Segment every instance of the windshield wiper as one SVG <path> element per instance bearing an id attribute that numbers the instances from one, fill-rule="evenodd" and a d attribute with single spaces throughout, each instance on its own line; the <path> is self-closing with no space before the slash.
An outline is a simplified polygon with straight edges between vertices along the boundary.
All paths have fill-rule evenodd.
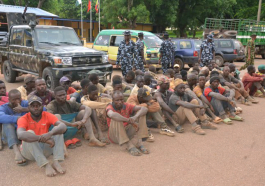
<path id="1" fill-rule="evenodd" d="M 79 44 L 68 42 L 58 42 L 60 43 L 67 44 L 76 45 L 77 46 Z"/>
<path id="2" fill-rule="evenodd" d="M 60 46 L 58 44 L 49 42 L 38 42 L 40 43 L 49 44 L 57 46 Z"/>

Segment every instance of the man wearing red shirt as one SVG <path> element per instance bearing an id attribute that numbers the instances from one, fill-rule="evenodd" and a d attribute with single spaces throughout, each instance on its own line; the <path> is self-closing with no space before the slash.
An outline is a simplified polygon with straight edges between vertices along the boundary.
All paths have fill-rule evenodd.
<path id="1" fill-rule="evenodd" d="M 248 72 L 244 74 L 243 78 L 242 79 L 243 84 L 246 91 L 250 90 L 249 91 L 249 95 L 252 96 L 259 90 L 262 92 L 264 98 L 265 96 L 264 88 L 265 84 L 265 76 L 263 75 L 256 74 L 255 71 L 256 71 L 255 66 L 251 65 L 252 66 L 248 66 L 247 71 L 248 69 Z"/>
<path id="2" fill-rule="evenodd" d="M 211 104 L 215 112 L 215 115 L 221 117 L 219 118 L 223 119 L 224 123 L 228 124 L 232 124 L 232 122 L 231 120 L 243 121 L 243 118 L 240 117 L 235 114 L 235 108 L 236 104 L 235 101 L 233 101 L 234 92 L 229 91 L 231 92 L 225 90 L 224 88 L 219 86 L 220 80 L 218 73 L 217 76 L 211 76 L 210 81 L 210 86 L 204 89 L 204 95 Z M 228 116 L 226 115 L 226 111 L 228 111 L 230 112 L 230 116 Z"/>
<path id="3" fill-rule="evenodd" d="M 60 166 L 59 161 L 64 161 L 64 142 L 63 133 L 67 130 L 66 125 L 58 120 L 56 116 L 45 111 L 43 112 L 42 99 L 34 95 L 29 98 L 28 102 L 29 106 L 28 107 L 29 111 L 30 112 L 20 118 L 17 123 L 18 127 L 17 132 L 18 138 L 23 141 L 22 144 L 22 154 L 26 159 L 31 160 L 35 160 L 40 168 L 41 167 L 45 166 L 47 176 L 56 176 L 56 171 L 61 174 L 65 174 L 65 169 Z M 53 154 L 53 164 L 52 167 L 46 157 L 51 156 L 49 155 Z M 50 125 L 54 125 L 53 130 L 49 131 Z"/>
<path id="4" fill-rule="evenodd" d="M 146 114 L 148 110 L 146 107 L 136 106 L 132 105 L 128 103 L 124 103 L 124 98 L 123 93 L 119 91 L 115 91 L 113 94 L 113 103 L 106 107 L 107 117 L 107 123 L 109 127 L 109 139 L 114 143 L 121 145 L 126 144 L 129 153 L 134 156 L 138 156 L 142 153 L 147 154 L 150 152 L 143 146 L 142 138 L 148 138 L 148 129 L 146 123 Z M 133 144 L 134 138 L 137 142 L 136 146 Z"/>

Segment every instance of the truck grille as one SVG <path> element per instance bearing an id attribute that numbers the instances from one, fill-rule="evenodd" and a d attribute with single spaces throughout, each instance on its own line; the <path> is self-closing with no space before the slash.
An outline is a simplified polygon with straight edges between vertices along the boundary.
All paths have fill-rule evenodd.
<path id="1" fill-rule="evenodd" d="M 73 57 L 72 60 L 73 65 L 77 65 L 88 64 L 95 64 L 102 63 L 102 57 L 100 56 L 92 56 L 88 57 Z"/>

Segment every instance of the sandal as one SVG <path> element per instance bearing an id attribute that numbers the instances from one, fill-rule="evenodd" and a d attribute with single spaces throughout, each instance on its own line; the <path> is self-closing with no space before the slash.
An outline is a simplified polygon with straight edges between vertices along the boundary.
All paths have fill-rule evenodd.
<path id="1" fill-rule="evenodd" d="M 73 138 L 72 141 L 75 146 L 76 144 L 76 148 L 77 147 L 83 146 L 82 145 L 81 141 L 77 138 Z"/>
<path id="2" fill-rule="evenodd" d="M 217 124 L 218 124 L 223 121 L 221 118 L 217 117 L 212 121 Z"/>
<path id="3" fill-rule="evenodd" d="M 99 139 L 99 141 L 106 144 L 107 145 L 111 144 L 110 143 L 110 141 L 106 138 L 101 138 L 103 139 Z"/>
<path id="4" fill-rule="evenodd" d="M 228 125 L 232 125 L 233 123 L 229 118 L 225 118 L 223 121 L 224 123 Z"/>
<path id="5" fill-rule="evenodd" d="M 236 115 L 237 116 L 231 117 L 232 116 L 228 117 L 232 120 L 238 121 L 242 121 L 245 120 L 241 117 Z"/>
<path id="6" fill-rule="evenodd" d="M 144 154 L 149 154 L 149 150 L 142 145 L 137 148 Z"/>
<path id="7" fill-rule="evenodd" d="M 19 166 L 23 166 L 27 165 L 27 161 L 24 159 L 20 160 L 22 159 L 15 159 L 17 165 Z"/>
<path id="8" fill-rule="evenodd" d="M 179 133 L 183 133 L 184 131 L 184 129 L 179 125 L 175 127 L 175 130 Z"/>
<path id="9" fill-rule="evenodd" d="M 76 147 L 76 145 L 71 141 L 73 140 L 68 140 L 64 142 L 66 143 L 65 144 L 68 149 L 75 149 Z"/>
<path id="10" fill-rule="evenodd" d="M 128 150 L 129 153 L 134 156 L 141 156 L 141 152 L 135 147 L 132 147 L 132 148 Z"/>

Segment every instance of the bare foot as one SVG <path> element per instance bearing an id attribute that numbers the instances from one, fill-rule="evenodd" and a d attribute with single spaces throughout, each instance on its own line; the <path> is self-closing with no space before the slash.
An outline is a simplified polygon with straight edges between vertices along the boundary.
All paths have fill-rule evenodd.
<path id="1" fill-rule="evenodd" d="M 46 167 L 45 173 L 46 171 L 46 176 L 51 177 L 56 176 L 56 172 L 49 163 L 47 165 L 46 163 L 45 169 Z"/>
<path id="2" fill-rule="evenodd" d="M 102 147 L 106 145 L 106 143 L 102 143 L 98 140 L 96 139 L 93 139 L 89 140 L 89 141 L 88 145 L 93 147 L 97 146 Z"/>
<path id="3" fill-rule="evenodd" d="M 55 170 L 61 174 L 63 174 L 67 171 L 65 169 L 61 167 L 61 166 L 57 160 L 54 160 L 53 164 L 52 165 Z"/>

